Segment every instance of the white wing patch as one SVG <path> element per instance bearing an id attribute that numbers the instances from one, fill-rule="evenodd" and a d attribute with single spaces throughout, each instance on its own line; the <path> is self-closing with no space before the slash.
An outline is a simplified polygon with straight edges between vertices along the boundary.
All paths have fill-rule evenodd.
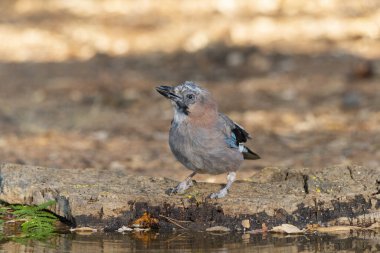
<path id="1" fill-rule="evenodd" d="M 247 152 L 247 151 L 243 144 L 241 143 L 239 143 L 239 152 L 244 153 L 242 152 Z"/>

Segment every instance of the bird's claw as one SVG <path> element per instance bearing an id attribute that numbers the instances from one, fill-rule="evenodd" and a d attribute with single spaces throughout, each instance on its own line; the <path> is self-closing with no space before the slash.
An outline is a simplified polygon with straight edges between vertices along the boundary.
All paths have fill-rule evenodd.
<path id="1" fill-rule="evenodd" d="M 169 188 L 166 192 L 166 194 L 170 195 L 177 194 L 183 194 L 186 190 L 192 186 L 193 186 L 193 181 L 191 180 L 185 180 L 177 185 L 177 186 L 173 188 Z"/>
<path id="2" fill-rule="evenodd" d="M 222 189 L 218 192 L 216 193 L 212 193 L 209 197 L 209 198 L 214 199 L 224 198 L 228 193 L 228 190 L 224 188 Z"/>

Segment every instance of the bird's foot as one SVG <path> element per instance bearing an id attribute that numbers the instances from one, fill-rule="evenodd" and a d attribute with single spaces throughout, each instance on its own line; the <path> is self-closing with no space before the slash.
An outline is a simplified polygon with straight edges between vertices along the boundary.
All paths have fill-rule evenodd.
<path id="1" fill-rule="evenodd" d="M 212 193 L 209 197 L 212 199 L 216 199 L 223 198 L 228 194 L 228 190 L 225 188 L 221 189 L 219 192 L 215 193 Z"/>
<path id="2" fill-rule="evenodd" d="M 193 186 L 193 180 L 189 179 L 191 180 L 186 180 L 180 183 L 175 187 L 174 188 L 170 188 L 165 192 L 169 195 L 178 194 L 183 194 L 186 190 L 192 186 Z"/>

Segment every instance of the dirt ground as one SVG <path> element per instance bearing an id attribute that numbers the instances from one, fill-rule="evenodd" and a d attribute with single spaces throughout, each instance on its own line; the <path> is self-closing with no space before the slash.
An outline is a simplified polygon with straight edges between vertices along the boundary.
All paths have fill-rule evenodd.
<path id="1" fill-rule="evenodd" d="M 131 1 L 111 0 L 105 1 L 9 0 L 0 2 L 0 161 L 64 168 L 78 168 L 93 167 L 101 169 L 120 167 L 139 175 L 164 176 L 179 180 L 189 173 L 173 158 L 167 143 L 172 111 L 168 102 L 155 91 L 154 87 L 162 84 L 173 85 L 188 80 L 194 80 L 211 90 L 219 103 L 221 110 L 247 129 L 253 137 L 248 145 L 263 158 L 256 161 L 246 161 L 238 175 L 241 179 L 250 177 L 262 167 L 275 166 L 321 168 L 335 164 L 353 163 L 375 168 L 380 166 L 380 1 L 310 1 L 306 4 L 299 0 L 267 1 Z M 203 175 L 194 179 L 212 182 L 224 182 L 224 175 L 217 176 Z"/>

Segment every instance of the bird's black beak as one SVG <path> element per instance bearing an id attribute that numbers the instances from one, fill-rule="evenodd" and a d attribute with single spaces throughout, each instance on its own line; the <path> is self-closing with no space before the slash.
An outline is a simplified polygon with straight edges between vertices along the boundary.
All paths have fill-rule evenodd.
<path id="1" fill-rule="evenodd" d="M 156 87 L 157 92 L 158 92 L 162 95 L 167 98 L 175 101 L 176 100 L 181 99 L 181 97 L 180 97 L 174 93 L 174 87 L 168 86 L 160 86 Z"/>

